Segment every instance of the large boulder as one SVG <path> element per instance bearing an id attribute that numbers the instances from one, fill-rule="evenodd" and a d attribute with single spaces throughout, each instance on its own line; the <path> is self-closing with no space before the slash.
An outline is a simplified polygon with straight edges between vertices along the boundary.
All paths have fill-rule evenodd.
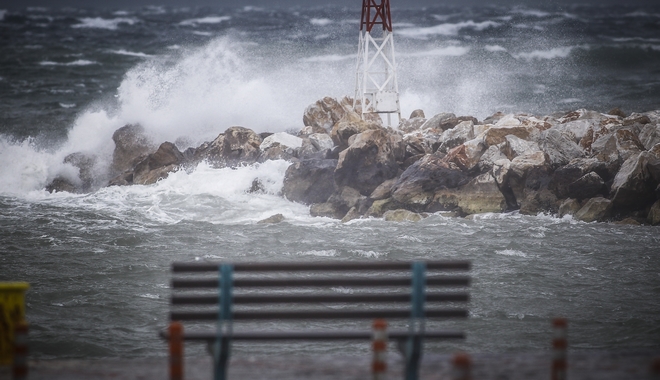
<path id="1" fill-rule="evenodd" d="M 289 200 L 306 204 L 325 203 L 337 189 L 334 179 L 334 172 L 337 165 L 337 160 L 325 159 L 309 159 L 294 163 L 286 170 L 283 187 L 283 195 Z"/>
<path id="2" fill-rule="evenodd" d="M 599 197 L 591 199 L 574 214 L 575 219 L 580 220 L 586 222 L 603 221 L 611 215 L 612 209 L 612 202 L 606 198 Z"/>
<path id="3" fill-rule="evenodd" d="M 133 171 L 133 184 L 138 184 L 147 185 L 155 183 L 159 180 L 167 178 L 169 173 L 178 169 L 184 162 L 184 156 L 173 143 L 166 142 L 161 144 L 157 151 L 149 155 L 143 160 L 136 165 Z"/>
<path id="4" fill-rule="evenodd" d="M 62 162 L 67 165 L 57 177 L 46 186 L 46 190 L 50 192 L 62 192 L 83 193 L 91 191 L 94 187 L 98 185 L 99 179 L 95 174 L 95 166 L 97 162 L 97 157 L 92 154 L 78 152 L 67 155 Z"/>
<path id="5" fill-rule="evenodd" d="M 660 224 L 660 200 L 659 200 L 654 203 L 650 209 L 648 216 L 648 222 L 654 226 Z"/>
<path id="6" fill-rule="evenodd" d="M 658 181 L 657 174 L 660 169 L 660 159 L 656 156 L 649 152 L 642 152 L 631 157 L 624 162 L 614 179 L 611 187 L 612 199 L 616 212 L 623 212 L 632 211 L 644 208 L 654 202 L 656 198 L 655 190 L 658 185 Z"/>
<path id="7" fill-rule="evenodd" d="M 306 109 L 303 116 L 303 122 L 305 126 L 310 126 L 324 129 L 329 132 L 337 122 L 343 118 L 347 112 L 346 107 L 335 99 L 330 97 L 324 97 L 324 98 L 309 106 Z"/>
<path id="8" fill-rule="evenodd" d="M 157 147 L 146 135 L 143 127 L 139 125 L 127 125 L 114 132 L 112 138 L 115 144 L 111 169 L 111 175 L 116 175 L 133 169 L 136 164 L 144 159 L 149 154 L 155 151 Z"/>
<path id="9" fill-rule="evenodd" d="M 520 213 L 527 215 L 536 215 L 540 213 L 551 213 L 553 214 L 558 212 L 559 206 L 557 197 L 550 191 L 546 189 L 541 189 L 537 191 L 527 191 L 520 203 Z"/>
<path id="10" fill-rule="evenodd" d="M 504 212 L 507 208 L 506 201 L 492 175 L 488 173 L 484 173 L 474 178 L 462 186 L 455 188 L 445 188 L 439 189 L 433 194 L 433 198 L 426 208 L 427 212 L 450 211 L 454 211 L 461 215 L 465 215 L 492 212 Z"/>
<path id="11" fill-rule="evenodd" d="M 365 214 L 366 217 L 382 217 L 386 211 L 399 209 L 403 206 L 392 198 L 387 198 L 385 199 L 377 200 L 373 202 Z"/>
<path id="12" fill-rule="evenodd" d="M 329 135 L 324 133 L 313 133 L 308 137 L 312 145 L 319 151 L 325 151 L 330 150 L 334 148 L 334 143 Z"/>
<path id="13" fill-rule="evenodd" d="M 605 183 L 601 177 L 596 172 L 591 172 L 586 174 L 568 185 L 568 197 L 580 200 L 591 198 L 604 195 L 606 191 Z"/>
<path id="14" fill-rule="evenodd" d="M 646 150 L 650 150 L 654 146 L 660 143 L 660 124 L 648 123 L 647 122 L 641 130 L 638 137 L 640 141 Z"/>
<path id="15" fill-rule="evenodd" d="M 298 156 L 298 152 L 303 148 L 303 139 L 299 137 L 291 135 L 285 132 L 278 132 L 270 135 L 263 140 L 259 148 L 261 152 L 258 159 L 259 162 L 263 162 L 267 160 L 272 160 L 279 159 L 290 160 Z"/>
<path id="16" fill-rule="evenodd" d="M 342 149 L 342 150 L 350 146 L 349 139 L 353 136 L 371 129 L 376 129 L 381 128 L 377 125 L 363 121 L 357 113 L 353 112 L 349 112 L 331 128 L 331 137 L 334 144 Z"/>
<path id="17" fill-rule="evenodd" d="M 231 127 L 225 131 L 223 145 L 223 159 L 226 165 L 232 167 L 255 162 L 259 156 L 260 152 L 260 147 L 262 140 L 258 134 L 249 129 L 241 127 Z"/>
<path id="18" fill-rule="evenodd" d="M 594 172 L 600 176 L 606 182 L 611 179 L 610 175 L 605 163 L 595 158 L 577 158 L 572 160 L 566 165 L 559 168 L 554 172 L 552 180 L 549 187 L 556 194 L 558 198 L 563 199 L 569 196 L 569 186 L 576 181 L 587 174 Z"/>
<path id="19" fill-rule="evenodd" d="M 405 119 L 401 121 L 398 128 L 405 133 L 410 133 L 418 130 L 428 121 L 422 116 L 413 116 L 414 112 L 410 119 Z"/>
<path id="20" fill-rule="evenodd" d="M 454 113 L 441 113 L 434 116 L 425 122 L 419 129 L 430 129 L 443 131 L 452 128 L 460 122 Z"/>
<path id="21" fill-rule="evenodd" d="M 417 222 L 425 218 L 420 214 L 416 213 L 403 209 L 398 209 L 396 210 L 392 210 L 386 211 L 383 215 L 384 221 L 395 222 Z"/>
<path id="22" fill-rule="evenodd" d="M 578 144 L 574 142 L 572 138 L 556 129 L 551 128 L 541 133 L 541 139 L 540 146 L 542 150 L 546 155 L 549 165 L 555 168 L 568 164 L 572 159 L 584 156 L 585 152 Z"/>
<path id="23" fill-rule="evenodd" d="M 456 125 L 455 127 L 445 130 L 441 136 L 441 144 L 438 149 L 442 152 L 447 152 L 451 149 L 464 143 L 475 138 L 474 127 L 474 123 L 471 121 L 463 121 Z"/>
<path id="24" fill-rule="evenodd" d="M 386 133 L 385 129 L 372 129 L 357 135 L 348 148 L 340 153 L 337 167 L 335 173 L 335 180 L 338 186 L 347 186 L 355 188 L 363 195 L 369 195 L 383 182 L 396 176 L 399 169 L 399 163 L 404 157 L 404 146 L 400 135 Z"/>
<path id="25" fill-rule="evenodd" d="M 573 216 L 580 210 L 581 206 L 580 202 L 572 198 L 568 198 L 561 202 L 560 206 L 558 211 L 559 217 L 563 217 L 567 215 Z"/>
<path id="26" fill-rule="evenodd" d="M 445 188 L 451 189 L 463 185 L 469 181 L 468 175 L 455 164 L 444 161 L 444 155 L 437 153 L 425 156 L 416 162 L 404 171 L 392 188 L 392 198 L 396 201 L 412 209 L 424 209 L 433 199 L 435 192 L 440 189 Z"/>

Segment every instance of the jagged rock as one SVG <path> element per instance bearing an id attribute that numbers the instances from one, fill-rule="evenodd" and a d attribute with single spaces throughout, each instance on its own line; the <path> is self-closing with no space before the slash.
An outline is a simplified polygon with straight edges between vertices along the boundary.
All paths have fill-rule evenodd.
<path id="1" fill-rule="evenodd" d="M 354 207 L 360 207 L 361 203 L 365 201 L 367 197 L 361 195 L 359 191 L 353 188 L 346 186 L 341 188 L 329 198 L 327 202 L 335 204 L 337 209 L 342 209 L 344 214 Z"/>
<path id="2" fill-rule="evenodd" d="M 405 133 L 410 133 L 419 130 L 421 126 L 425 124 L 428 120 L 423 117 L 410 117 L 412 118 L 406 120 L 402 120 L 402 121 L 399 126 L 399 130 L 403 131 Z"/>
<path id="3" fill-rule="evenodd" d="M 267 192 L 263 184 L 259 178 L 255 178 L 252 183 L 250 189 L 247 190 L 247 193 L 253 194 L 254 193 L 263 193 Z"/>
<path id="4" fill-rule="evenodd" d="M 396 177 L 399 169 L 398 162 L 403 160 L 404 154 L 404 143 L 399 135 L 387 133 L 384 129 L 373 129 L 359 134 L 348 148 L 340 153 L 337 167 L 335 173 L 335 180 L 338 186 L 348 186 L 358 189 L 362 195 L 370 195 L 383 181 Z"/>
<path id="5" fill-rule="evenodd" d="M 223 145 L 222 158 L 226 165 L 232 167 L 245 164 L 255 163 L 260 153 L 260 146 L 262 142 L 261 137 L 253 131 L 249 129 L 241 127 L 231 127 L 225 131 Z"/>
<path id="6" fill-rule="evenodd" d="M 365 214 L 366 217 L 382 217 L 386 211 L 393 210 L 401 208 L 401 204 L 400 204 L 392 198 L 383 199 L 374 201 Z"/>
<path id="7" fill-rule="evenodd" d="M 660 159 L 654 155 L 648 152 L 641 152 L 625 161 L 618 172 L 613 181 L 611 189 L 613 203 L 617 212 L 640 209 L 648 205 L 656 200 L 655 190 L 658 185 L 658 179 L 654 178 L 653 173 L 657 173 L 660 168 Z"/>
<path id="8" fill-rule="evenodd" d="M 506 156 L 509 160 L 513 160 L 516 157 L 535 153 L 540 152 L 540 147 L 536 142 L 524 140 L 514 135 L 505 136 L 505 140 L 501 150 Z"/>
<path id="9" fill-rule="evenodd" d="M 403 141 L 405 144 L 406 155 L 409 157 L 414 156 L 421 154 L 428 154 L 433 153 L 433 149 L 432 144 L 429 144 L 429 141 L 425 139 L 421 134 L 408 134 L 403 136 Z"/>
<path id="10" fill-rule="evenodd" d="M 385 221 L 394 222 L 417 222 L 425 218 L 420 214 L 416 213 L 403 209 L 398 209 L 396 210 L 390 210 L 384 213 L 383 217 Z"/>
<path id="11" fill-rule="evenodd" d="M 517 156 L 511 160 L 510 169 L 512 173 L 522 180 L 526 178 L 528 173 L 536 168 L 542 167 L 546 165 L 546 158 L 544 153 L 540 151 L 532 151 L 525 154 Z"/>
<path id="12" fill-rule="evenodd" d="M 461 215 L 485 213 L 490 212 L 501 212 L 506 210 L 506 201 L 493 177 L 488 173 L 484 173 L 474 178 L 467 183 L 457 188 L 440 189 L 433 194 L 433 198 L 424 211 L 432 212 L 445 211 L 455 211 Z"/>
<path id="13" fill-rule="evenodd" d="M 149 155 L 143 160 L 136 165 L 133 171 L 133 184 L 138 184 L 147 185 L 155 183 L 159 180 L 166 178 L 170 172 L 175 171 L 184 161 L 184 156 L 176 147 L 173 143 L 167 142 L 161 144 L 157 151 Z"/>
<path id="14" fill-rule="evenodd" d="M 536 215 L 542 212 L 556 213 L 558 210 L 558 199 L 552 192 L 546 189 L 542 189 L 538 191 L 529 191 L 520 203 L 520 213 L 527 215 Z"/>
<path id="15" fill-rule="evenodd" d="M 317 126 L 306 126 L 302 128 L 298 134 L 298 137 L 304 138 L 309 136 L 313 134 L 328 134 L 328 131 L 321 127 Z"/>
<path id="16" fill-rule="evenodd" d="M 310 206 L 310 215 L 314 217 L 326 217 L 336 219 L 342 219 L 346 215 L 347 211 L 344 207 L 339 206 L 334 203 L 326 202 L 324 203 L 315 203 Z"/>
<path id="17" fill-rule="evenodd" d="M 590 172 L 568 185 L 568 196 L 580 200 L 604 195 L 605 189 L 605 183 L 601 177 L 595 172 Z"/>
<path id="18" fill-rule="evenodd" d="M 605 181 L 609 181 L 611 178 L 608 170 L 606 164 L 594 158 L 577 158 L 572 160 L 566 165 L 557 169 L 554 173 L 550 185 L 550 189 L 556 194 L 558 198 L 562 199 L 567 197 L 569 193 L 569 185 L 585 175 L 592 172 L 596 173 Z"/>
<path id="19" fill-rule="evenodd" d="M 483 120 L 483 124 L 495 124 L 505 116 L 507 116 L 505 114 L 499 111 Z"/>
<path id="20" fill-rule="evenodd" d="M 627 117 L 623 120 L 623 125 L 626 126 L 637 124 L 644 125 L 652 122 L 652 121 L 648 115 L 638 114 L 639 113 L 634 113 Z"/>
<path id="21" fill-rule="evenodd" d="M 268 218 L 258 221 L 257 224 L 275 224 L 280 223 L 285 220 L 285 217 L 281 214 L 276 214 Z"/>
<path id="22" fill-rule="evenodd" d="M 502 159 L 509 160 L 501 151 L 503 145 L 495 145 L 488 147 L 480 157 L 478 164 L 479 170 L 483 172 L 490 171 L 493 167 L 495 162 Z"/>
<path id="23" fill-rule="evenodd" d="M 503 118 L 496 124 L 486 130 L 484 134 L 484 140 L 487 146 L 491 146 L 500 144 L 506 141 L 506 136 L 512 135 L 524 140 L 529 139 L 531 132 L 531 128 L 525 126 L 518 120 L 512 117 L 513 118 Z M 515 120 L 519 123 L 515 126 L 512 120 Z"/>
<path id="24" fill-rule="evenodd" d="M 610 216 L 612 209 L 612 202 L 606 198 L 598 197 L 590 199 L 574 216 L 577 219 L 586 222 L 602 221 L 606 218 Z"/>
<path id="25" fill-rule="evenodd" d="M 569 198 L 563 201 L 560 205 L 558 211 L 559 217 L 562 217 L 566 215 L 570 215 L 572 216 L 574 215 L 580 210 L 581 206 L 580 202 L 575 199 Z"/>
<path id="26" fill-rule="evenodd" d="M 592 155 L 607 165 L 610 176 L 615 175 L 618 171 L 623 162 L 631 157 L 636 155 L 645 149 L 635 134 L 630 129 L 620 129 L 597 138 L 591 145 Z"/>
<path id="27" fill-rule="evenodd" d="M 289 200 L 306 204 L 325 203 L 337 189 L 334 179 L 334 172 L 337 165 L 337 160 L 325 159 L 309 159 L 294 163 L 286 170 L 283 187 L 283 194 Z"/>
<path id="28" fill-rule="evenodd" d="M 346 223 L 353 220 L 361 218 L 361 215 L 358 210 L 357 207 L 352 207 L 341 220 L 342 223 Z"/>
<path id="29" fill-rule="evenodd" d="M 652 225 L 656 225 L 660 224 L 660 200 L 659 200 L 654 203 L 650 209 L 648 216 L 648 222 Z"/>
<path id="30" fill-rule="evenodd" d="M 434 116 L 425 122 L 420 128 L 421 129 L 446 130 L 453 127 L 460 122 L 453 113 L 441 113 Z"/>
<path id="31" fill-rule="evenodd" d="M 332 129 L 331 136 L 334 145 L 339 146 L 342 150 L 347 148 L 349 145 L 349 139 L 353 136 L 371 129 L 379 128 L 377 125 L 363 121 L 358 114 L 349 111 L 341 120 L 336 123 Z"/>
<path id="32" fill-rule="evenodd" d="M 344 106 L 335 99 L 328 97 L 324 97 L 324 98 L 309 106 L 306 109 L 303 116 L 303 122 L 305 126 L 309 126 L 321 128 L 327 131 L 330 131 L 336 123 L 344 117 L 347 111 Z"/>
<path id="33" fill-rule="evenodd" d="M 309 139 L 313 146 L 319 151 L 324 151 L 329 150 L 334 148 L 334 143 L 329 135 L 324 133 L 314 133 L 309 135 Z"/>
<path id="34" fill-rule="evenodd" d="M 593 130 L 594 126 L 599 125 L 599 120 L 595 119 L 589 119 L 585 120 L 576 120 L 561 124 L 556 125 L 554 128 L 562 133 L 571 137 L 574 142 L 579 143 L 589 132 L 589 130 Z"/>
<path id="35" fill-rule="evenodd" d="M 558 120 L 559 123 L 566 123 L 577 120 L 594 119 L 599 121 L 605 117 L 607 117 L 596 111 L 589 110 L 583 109 L 577 109 L 579 110 L 572 111 L 561 117 Z"/>
<path id="36" fill-rule="evenodd" d="M 392 188 L 396 182 L 398 178 L 393 178 L 385 181 L 380 185 L 371 193 L 369 197 L 373 200 L 378 200 L 385 199 L 390 197 Z"/>
<path id="37" fill-rule="evenodd" d="M 443 152 L 447 152 L 451 149 L 456 147 L 466 142 L 475 138 L 474 129 L 474 123 L 471 121 L 463 121 L 458 124 L 454 127 L 446 130 L 442 133 L 440 140 L 442 142 L 438 150 Z"/>
<path id="38" fill-rule="evenodd" d="M 607 112 L 608 115 L 613 115 L 618 116 L 624 118 L 627 116 L 622 110 L 617 107 Z"/>
<path id="39" fill-rule="evenodd" d="M 127 125 L 114 132 L 112 138 L 115 144 L 111 169 L 112 174 L 116 175 L 133 169 L 136 164 L 144 159 L 149 154 L 156 150 L 156 145 L 145 135 L 143 126 L 137 125 Z"/>
<path id="40" fill-rule="evenodd" d="M 623 219 L 622 220 L 613 222 L 614 224 L 623 225 L 631 225 L 638 226 L 643 224 L 638 220 L 634 218 L 630 217 Z"/>
<path id="41" fill-rule="evenodd" d="M 303 139 L 299 137 L 291 135 L 285 132 L 278 132 L 270 135 L 264 139 L 260 145 L 260 154 L 257 160 L 259 162 L 264 162 L 268 160 L 274 160 L 279 159 L 290 160 L 293 158 L 298 156 L 300 151 L 303 146 Z"/>
<path id="42" fill-rule="evenodd" d="M 647 151 L 653 148 L 655 145 L 660 144 L 660 124 L 647 123 L 641 130 L 639 136 L 638 136 L 640 141 Z"/>
<path id="43" fill-rule="evenodd" d="M 444 156 L 437 153 L 427 155 L 406 169 L 396 182 L 392 189 L 392 195 L 393 199 L 409 208 L 415 209 L 419 208 L 423 209 L 430 203 L 436 190 L 443 188 L 456 188 L 468 182 L 469 178 L 463 171 L 454 164 L 444 161 Z"/>
<path id="44" fill-rule="evenodd" d="M 541 133 L 541 141 L 540 145 L 541 149 L 546 155 L 549 166 L 550 165 L 554 168 L 568 164 L 572 159 L 584 156 L 584 150 L 570 138 L 556 129 L 550 129 Z"/>
<path id="45" fill-rule="evenodd" d="M 421 109 L 417 109 L 413 111 L 410 116 L 410 119 L 417 118 L 425 118 L 425 115 L 423 110 Z"/>
<path id="46" fill-rule="evenodd" d="M 108 186 L 125 186 L 132 185 L 133 183 L 133 173 L 132 171 L 128 171 L 121 174 L 117 176 L 109 181 Z"/>
<path id="47" fill-rule="evenodd" d="M 57 177 L 46 186 L 45 190 L 51 193 L 56 192 L 61 192 L 78 193 L 80 189 L 80 186 L 78 186 L 67 179 L 62 177 Z"/>

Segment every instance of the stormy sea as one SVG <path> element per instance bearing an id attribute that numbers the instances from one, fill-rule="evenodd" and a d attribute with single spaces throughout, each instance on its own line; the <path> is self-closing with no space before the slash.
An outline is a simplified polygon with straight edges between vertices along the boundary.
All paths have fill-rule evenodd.
<path id="1" fill-rule="evenodd" d="M 211 140 L 231 126 L 244 126 L 258 132 L 300 131 L 305 108 L 324 96 L 342 97 L 354 91 L 360 8 L 261 8 L 247 6 L 239 9 L 146 7 L 137 9 L 28 8 L 18 11 L 0 10 L 0 281 L 27 281 L 32 286 L 27 294 L 27 318 L 30 323 L 31 355 L 37 359 L 164 356 L 167 348 L 157 334 L 167 323 L 171 261 L 388 261 L 422 259 L 468 259 L 473 263 L 469 320 L 446 323 L 466 329 L 466 341 L 431 344 L 436 352 L 509 352 L 550 349 L 551 317 L 568 317 L 570 350 L 660 348 L 660 227 L 581 222 L 552 215 L 484 214 L 468 219 L 433 214 L 419 222 L 394 223 L 372 218 L 344 222 L 310 215 L 308 206 L 288 201 L 280 194 L 288 161 L 277 160 L 247 167 L 215 169 L 203 162 L 193 170 L 176 172 L 155 184 L 105 187 L 101 169 L 91 193 L 46 192 L 45 187 L 58 175 L 76 179 L 77 171 L 62 159 L 72 152 L 92 152 L 106 168 L 114 152 L 113 132 L 127 124 L 140 124 L 155 141 L 174 141 L 181 150 Z M 660 6 L 640 8 L 623 6 L 503 7 L 436 7 L 413 10 L 393 3 L 394 38 L 403 117 L 420 108 L 428 117 L 444 111 L 483 119 L 498 111 L 546 115 L 584 108 L 605 113 L 616 106 L 628 113 L 660 109 Z M 356 343 L 313 343 L 278 345 L 235 345 L 235 352 L 362 352 L 369 348 Z M 274 214 L 283 214 L 285 221 L 275 225 L 256 223 Z M 255 177 L 263 183 L 263 193 L 248 193 Z M 191 345 L 188 354 L 204 352 L 204 347 Z"/>

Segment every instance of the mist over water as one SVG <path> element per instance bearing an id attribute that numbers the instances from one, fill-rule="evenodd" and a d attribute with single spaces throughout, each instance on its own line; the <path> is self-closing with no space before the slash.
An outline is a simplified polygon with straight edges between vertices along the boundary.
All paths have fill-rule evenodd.
<path id="1" fill-rule="evenodd" d="M 237 10 L 147 7 L 139 10 L 39 9 L 0 13 L 0 29 L 6 37 L 0 45 L 0 281 L 25 280 L 33 284 L 27 299 L 34 356 L 43 358 L 164 355 L 164 347 L 155 334 L 167 322 L 169 265 L 173 260 L 395 260 L 460 258 L 474 261 L 471 317 L 464 325 L 470 338 L 464 343 L 435 345 L 435 350 L 512 351 L 548 348 L 550 318 L 561 314 L 571 320 L 571 345 L 574 349 L 656 347 L 660 341 L 660 256 L 658 228 L 582 223 L 550 216 L 482 215 L 473 220 L 449 219 L 436 214 L 419 223 L 392 223 L 371 219 L 342 224 L 334 220 L 310 217 L 308 207 L 285 200 L 280 193 L 288 162 L 276 161 L 235 169 L 214 169 L 203 163 L 193 170 L 180 171 L 153 185 L 101 188 L 89 194 L 48 193 L 43 188 L 58 175 L 79 182 L 78 170 L 62 161 L 71 152 L 95 153 L 97 176 L 102 182 L 113 153 L 112 132 L 127 124 L 141 124 L 155 143 L 174 141 L 180 150 L 211 140 L 231 126 L 240 125 L 262 133 L 301 129 L 303 109 L 322 97 L 353 96 L 359 10 L 332 7 L 283 9 L 242 8 Z M 537 9 L 495 6 L 479 8 L 439 7 L 424 9 L 393 8 L 395 44 L 403 116 L 420 107 L 428 117 L 444 111 L 484 118 L 497 111 L 546 114 L 584 108 L 606 111 L 617 106 L 628 112 L 660 109 L 660 8 L 574 6 Z M 360 345 L 288 345 L 295 352 L 362 352 Z M 280 212 L 287 220 L 279 225 L 259 225 L 258 221 Z M 265 186 L 261 193 L 248 192 L 256 178 Z M 278 352 L 278 347 L 265 345 L 262 352 Z M 237 353 L 255 349 L 238 345 Z"/>

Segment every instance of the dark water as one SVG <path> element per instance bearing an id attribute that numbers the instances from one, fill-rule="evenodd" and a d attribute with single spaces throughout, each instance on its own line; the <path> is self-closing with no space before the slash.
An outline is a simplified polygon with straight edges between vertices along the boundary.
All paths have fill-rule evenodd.
<path id="1" fill-rule="evenodd" d="M 549 348 L 551 317 L 569 317 L 571 347 L 578 349 L 640 347 L 660 348 L 660 228 L 582 223 L 548 216 L 486 215 L 473 220 L 447 219 L 435 214 L 419 223 L 387 223 L 376 219 L 346 223 L 309 216 L 308 207 L 286 201 L 279 194 L 287 163 L 278 161 L 248 168 L 215 170 L 203 165 L 192 173 L 179 172 L 155 185 L 107 188 L 86 195 L 48 194 L 42 188 L 56 176 L 78 176 L 71 166 L 61 164 L 64 155 L 79 151 L 97 153 L 101 170 L 113 153 L 112 132 L 127 123 L 141 123 L 155 140 L 194 145 L 237 124 L 265 132 L 301 128 L 303 109 L 321 97 L 352 94 L 359 9 L 259 9 L 250 7 L 238 10 L 149 8 L 134 10 L 35 9 L 0 14 L 0 280 L 29 280 L 28 310 L 35 357 L 106 357 L 163 355 L 164 346 L 155 333 L 167 323 L 169 264 L 175 260 L 389 260 L 449 258 L 471 259 L 474 264 L 470 320 L 447 324 L 467 329 L 467 342 L 433 345 L 437 351 L 520 351 Z M 548 113 L 584 107 L 604 111 L 617 105 L 628 112 L 660 109 L 660 8 L 574 7 L 533 9 L 504 7 L 466 8 L 393 9 L 403 114 L 422 107 L 428 116 L 442 111 L 485 117 L 497 110 Z M 287 345 L 287 352 L 339 352 L 364 350 L 358 346 L 313 344 Z M 288 221 L 278 225 L 260 225 L 255 222 L 280 212 Z M 236 351 L 278 352 L 278 346 L 238 346 Z M 245 194 L 256 177 L 266 185 L 266 194 Z"/>

